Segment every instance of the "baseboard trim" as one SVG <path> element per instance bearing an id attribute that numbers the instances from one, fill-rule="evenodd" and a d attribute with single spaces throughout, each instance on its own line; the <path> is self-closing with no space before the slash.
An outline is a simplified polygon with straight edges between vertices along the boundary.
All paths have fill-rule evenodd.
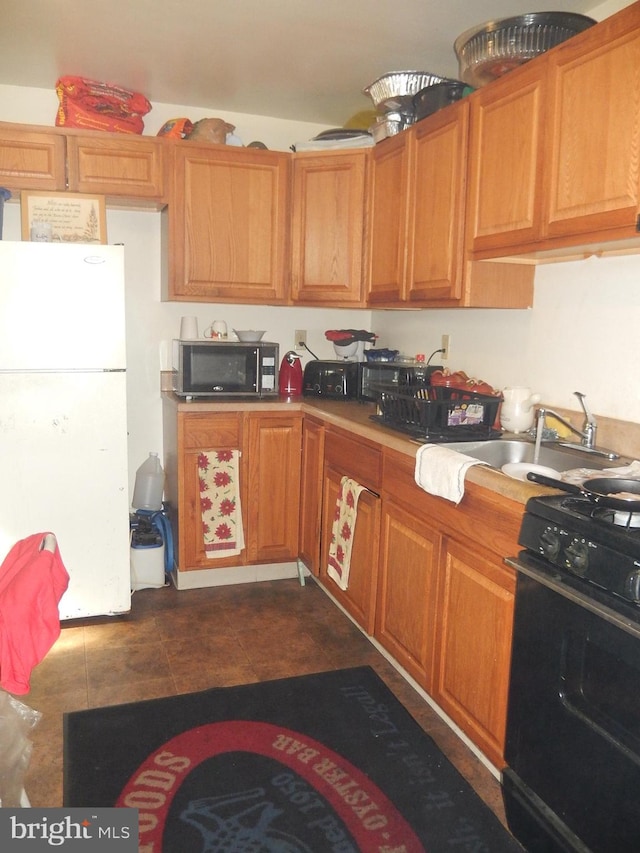
<path id="1" fill-rule="evenodd" d="M 171 574 L 171 578 L 176 589 L 181 590 L 202 588 L 294 578 L 301 578 L 299 564 L 296 560 L 282 563 L 260 564 L 214 569 L 206 569 L 183 572 L 175 569 Z M 305 569 L 305 576 L 309 571 Z"/>

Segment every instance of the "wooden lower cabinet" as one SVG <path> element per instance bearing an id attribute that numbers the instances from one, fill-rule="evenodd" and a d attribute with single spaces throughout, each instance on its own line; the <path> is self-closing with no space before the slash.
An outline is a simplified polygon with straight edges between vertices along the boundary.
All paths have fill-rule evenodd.
<path id="1" fill-rule="evenodd" d="M 369 634 L 373 634 L 377 583 L 380 521 L 380 503 L 379 492 L 382 470 L 382 453 L 380 447 L 369 441 L 355 437 L 342 430 L 332 427 L 326 428 L 323 477 L 322 529 L 321 533 L 322 541 L 319 580 L 354 619 Z M 345 475 L 364 487 L 359 498 L 347 589 L 343 591 L 327 572 L 328 559 L 332 528 L 341 481 Z"/>
<path id="2" fill-rule="evenodd" d="M 360 494 L 357 507 L 357 516 L 352 547 L 347 590 L 342 590 L 335 581 L 327 572 L 332 523 L 336 510 L 336 504 L 342 477 L 348 475 L 344 471 L 325 464 L 323 496 L 323 527 L 320 572 L 321 582 L 344 608 L 368 634 L 373 634 L 377 575 L 380 508 L 380 497 L 364 489 Z"/>
<path id="3" fill-rule="evenodd" d="M 187 413 L 178 411 L 173 401 L 164 401 L 164 429 L 166 488 L 165 492 L 176 540 L 177 565 L 181 572 L 295 560 L 298 553 L 298 507 L 300 483 L 300 456 L 302 425 L 302 413 L 261 412 Z M 204 450 L 240 450 L 240 492 L 245 542 L 245 549 L 238 556 L 210 558 L 205 555 L 201 518 L 199 457 Z"/>
<path id="4" fill-rule="evenodd" d="M 314 576 L 318 576 L 320 570 L 322 500 L 324 445 L 325 428 L 321 422 L 309 417 L 305 417 L 303 423 L 301 487 L 300 501 L 299 544 L 299 558 Z"/>
<path id="5" fill-rule="evenodd" d="M 502 768 L 505 732 L 516 572 L 504 564 L 504 557 L 518 552 L 517 538 L 524 506 L 488 490 L 467 482 L 462 503 L 457 505 L 425 493 L 414 484 L 414 459 L 394 451 L 385 451 L 383 458 L 382 495 L 382 518 L 375 637 L 496 767 Z"/>
<path id="6" fill-rule="evenodd" d="M 301 472 L 302 416 L 300 412 L 295 415 L 272 412 L 268 413 L 251 413 L 245 416 L 245 469 L 247 480 L 247 500 L 245 514 L 247 528 L 246 535 L 247 552 L 246 559 L 247 563 L 277 562 L 297 559 L 298 553 L 298 514 Z"/>
<path id="7" fill-rule="evenodd" d="M 416 681 L 431 694 L 433 684 L 435 634 L 436 594 L 440 547 L 440 536 L 436 531 L 424 524 L 424 520 L 391 501 L 384 500 L 382 508 L 382 526 L 380 548 L 378 590 L 375 626 L 375 637 Z"/>
<path id="8" fill-rule="evenodd" d="M 436 680 L 432 692 L 437 703 L 460 727 L 496 766 L 502 766 L 505 733 L 515 586 L 514 574 L 496 556 L 484 554 L 477 546 L 461 544 L 452 539 L 445 539 L 441 567 L 440 591 L 438 597 L 438 615 Z"/>

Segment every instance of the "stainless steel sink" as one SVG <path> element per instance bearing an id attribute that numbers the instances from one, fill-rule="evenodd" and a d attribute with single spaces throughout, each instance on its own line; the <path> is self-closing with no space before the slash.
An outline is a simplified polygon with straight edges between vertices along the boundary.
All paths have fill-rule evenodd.
<path id="1" fill-rule="evenodd" d="M 522 440 L 496 439 L 494 440 L 446 443 L 446 447 L 482 461 L 499 470 L 507 463 L 534 463 L 534 443 Z M 554 443 L 543 442 L 537 464 L 561 472 L 578 468 L 586 468 L 600 470 L 625 464 L 623 459 L 612 460 L 583 450 L 561 447 Z"/>

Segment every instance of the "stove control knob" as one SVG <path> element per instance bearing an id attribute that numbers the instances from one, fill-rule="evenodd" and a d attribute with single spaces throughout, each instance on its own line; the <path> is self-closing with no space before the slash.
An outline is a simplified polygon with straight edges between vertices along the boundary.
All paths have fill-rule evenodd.
<path id="1" fill-rule="evenodd" d="M 637 603 L 640 603 L 640 570 L 635 570 L 627 576 L 624 587 L 624 596 Z"/>
<path id="2" fill-rule="evenodd" d="M 587 545 L 583 540 L 573 539 L 565 550 L 565 564 L 568 570 L 580 577 L 585 577 L 588 567 L 588 549 Z"/>
<path id="3" fill-rule="evenodd" d="M 548 526 L 541 535 L 539 543 L 540 552 L 548 559 L 552 561 L 556 558 L 560 550 L 560 538 L 555 530 Z"/>

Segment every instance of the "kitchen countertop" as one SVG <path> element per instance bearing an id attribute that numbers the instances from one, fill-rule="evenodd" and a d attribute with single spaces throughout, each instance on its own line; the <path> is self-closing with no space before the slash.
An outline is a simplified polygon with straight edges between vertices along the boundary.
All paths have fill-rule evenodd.
<path id="1" fill-rule="evenodd" d="M 338 401 L 307 397 L 260 399 L 243 398 L 187 401 L 170 392 L 164 391 L 162 397 L 174 403 L 178 412 L 201 413 L 222 412 L 231 409 L 245 411 L 276 411 L 299 410 L 309 415 L 314 415 L 326 423 L 340 428 L 385 447 L 415 457 L 419 444 L 396 431 L 374 422 L 369 417 L 376 412 L 376 404 L 353 401 Z M 479 464 L 467 469 L 465 480 L 491 490 L 505 497 L 523 504 L 533 495 L 558 493 L 553 490 L 534 484 L 514 479 L 483 464 Z"/>

